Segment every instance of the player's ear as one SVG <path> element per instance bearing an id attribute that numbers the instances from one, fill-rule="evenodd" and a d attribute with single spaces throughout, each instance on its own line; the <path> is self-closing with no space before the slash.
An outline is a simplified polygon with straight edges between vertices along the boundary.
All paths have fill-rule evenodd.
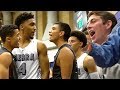
<path id="1" fill-rule="evenodd" d="M 80 45 L 78 46 L 82 47 L 83 46 L 83 42 L 80 42 Z"/>
<path id="2" fill-rule="evenodd" d="M 10 37 L 6 37 L 6 41 L 10 42 L 11 40 L 11 38 Z"/>
<path id="3" fill-rule="evenodd" d="M 20 30 L 24 28 L 22 23 L 21 25 L 20 23 Z"/>
<path id="4" fill-rule="evenodd" d="M 65 32 L 64 31 L 60 31 L 59 35 L 62 36 L 63 36 Z"/>

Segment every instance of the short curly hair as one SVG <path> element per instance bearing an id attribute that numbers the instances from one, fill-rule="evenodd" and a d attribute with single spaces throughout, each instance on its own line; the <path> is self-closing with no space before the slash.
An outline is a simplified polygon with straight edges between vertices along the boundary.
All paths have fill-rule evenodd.
<path id="1" fill-rule="evenodd" d="M 26 12 L 22 13 L 18 16 L 17 17 L 15 20 L 15 25 L 19 26 L 18 27 L 19 29 L 20 24 L 21 24 L 25 21 L 29 19 L 34 18 L 34 15 L 31 13 Z"/>
<path id="2" fill-rule="evenodd" d="M 86 36 L 83 32 L 76 30 L 74 31 L 72 31 L 70 35 L 70 36 L 74 36 L 75 37 L 81 42 L 83 42 L 82 48 L 86 46 L 87 44 L 87 40 Z"/>
<path id="3" fill-rule="evenodd" d="M 11 25 L 3 25 L 0 29 L 0 36 L 2 41 L 5 42 L 7 36 L 13 37 L 12 36 L 14 35 L 14 31 L 19 28 L 16 26 L 18 25 L 9 24 Z"/>

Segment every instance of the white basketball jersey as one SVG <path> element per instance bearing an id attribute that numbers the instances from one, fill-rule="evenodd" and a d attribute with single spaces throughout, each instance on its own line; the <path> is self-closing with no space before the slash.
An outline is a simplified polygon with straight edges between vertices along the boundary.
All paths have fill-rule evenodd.
<path id="1" fill-rule="evenodd" d="M 18 79 L 41 79 L 40 69 L 38 57 L 37 46 L 37 41 L 38 40 L 34 39 L 29 43 L 29 45 L 24 48 L 19 48 L 21 47 L 13 49 L 12 53 L 14 54 L 17 60 L 16 61 L 18 75 Z"/>
<path id="2" fill-rule="evenodd" d="M 85 58 L 88 54 L 87 53 L 83 53 L 77 60 L 78 72 L 78 79 L 88 79 L 89 77 L 88 76 L 88 72 L 85 71 L 83 66 L 83 62 Z"/>

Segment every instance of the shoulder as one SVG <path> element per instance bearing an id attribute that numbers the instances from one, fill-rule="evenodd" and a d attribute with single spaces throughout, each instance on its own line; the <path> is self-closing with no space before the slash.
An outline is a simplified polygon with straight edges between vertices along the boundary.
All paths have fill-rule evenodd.
<path id="1" fill-rule="evenodd" d="M 58 57 L 59 58 L 57 59 L 63 63 L 64 62 L 69 63 L 73 62 L 74 58 L 75 58 L 73 53 L 68 47 L 64 47 L 60 49 Z"/>
<path id="2" fill-rule="evenodd" d="M 42 41 L 38 40 L 37 41 L 37 45 L 42 48 L 46 48 L 46 46 Z"/>
<path id="3" fill-rule="evenodd" d="M 9 52 L 5 52 L 1 54 L 0 57 L 0 64 L 2 64 L 6 66 L 7 67 L 11 64 L 12 60 L 12 56 Z"/>
<path id="4" fill-rule="evenodd" d="M 73 52 L 69 49 L 71 48 L 69 48 L 65 46 L 66 47 L 64 47 L 59 51 L 62 52 L 67 53 L 71 53 Z"/>
<path id="5" fill-rule="evenodd" d="M 85 59 L 86 61 L 90 61 L 90 60 L 94 61 L 94 58 L 92 56 L 88 55 L 87 55 Z"/>
<path id="6" fill-rule="evenodd" d="M 95 63 L 94 58 L 91 56 L 87 55 L 84 60 L 84 64 L 88 66 L 89 65 L 91 65 Z"/>
<path id="7" fill-rule="evenodd" d="M 65 46 L 66 47 L 63 47 L 60 51 L 59 55 L 62 56 L 67 56 L 71 57 L 74 56 L 73 52 L 69 49 L 71 48 L 69 48 Z"/>
<path id="8" fill-rule="evenodd" d="M 0 56 L 0 58 L 11 57 L 11 54 L 8 52 L 3 52 Z"/>
<path id="9" fill-rule="evenodd" d="M 38 51 L 42 51 L 40 50 L 45 51 L 47 50 L 47 49 L 46 45 L 41 41 L 39 40 L 37 40 L 37 47 Z"/>

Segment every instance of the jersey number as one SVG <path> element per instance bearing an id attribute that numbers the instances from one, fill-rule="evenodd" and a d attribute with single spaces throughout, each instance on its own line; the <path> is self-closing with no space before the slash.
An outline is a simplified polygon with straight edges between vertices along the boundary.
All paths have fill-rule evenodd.
<path id="1" fill-rule="evenodd" d="M 22 63 L 22 64 L 18 69 L 18 73 L 21 73 L 22 75 L 26 75 L 26 63 Z"/>

